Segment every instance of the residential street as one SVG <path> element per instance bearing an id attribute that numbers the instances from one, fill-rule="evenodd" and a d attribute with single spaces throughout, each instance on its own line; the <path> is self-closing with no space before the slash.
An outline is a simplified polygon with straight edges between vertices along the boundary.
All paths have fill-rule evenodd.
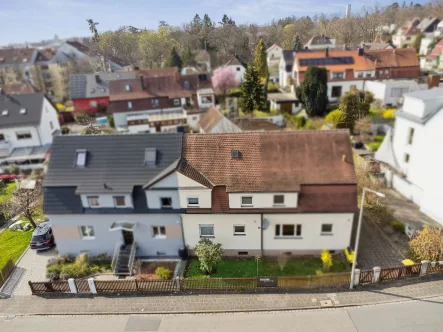
<path id="1" fill-rule="evenodd" d="M 65 332 L 74 331 L 105 331 L 110 332 L 133 331 L 193 331 L 229 331 L 233 332 L 264 331 L 289 331 L 300 332 L 304 331 L 359 332 L 386 331 L 394 332 L 441 331 L 443 320 L 441 313 L 443 302 L 443 297 L 421 301 L 351 308 L 347 309 L 336 309 L 278 312 L 214 314 L 192 315 L 164 315 L 154 316 L 148 315 L 126 316 L 65 316 L 1 317 L 0 328 L 1 332 L 33 331 L 38 332 L 59 331 L 62 325 Z"/>

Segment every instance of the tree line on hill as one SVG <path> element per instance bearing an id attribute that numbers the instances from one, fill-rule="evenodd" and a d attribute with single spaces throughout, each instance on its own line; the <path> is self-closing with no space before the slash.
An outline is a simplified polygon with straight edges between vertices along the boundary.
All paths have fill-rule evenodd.
<path id="1" fill-rule="evenodd" d="M 291 16 L 273 21 L 265 25 L 249 24 L 239 24 L 232 18 L 224 14 L 220 21 L 215 20 L 205 13 L 202 17 L 198 14 L 190 21 L 179 27 L 171 26 L 165 21 L 160 21 L 157 30 L 127 26 L 121 27 L 115 31 L 110 31 L 94 34 L 95 37 L 84 41 L 102 54 L 115 56 L 142 68 L 154 68 L 165 66 L 172 57 L 179 57 L 182 65 L 193 62 L 196 50 L 205 50 L 210 53 L 213 67 L 223 64 L 234 55 L 238 55 L 249 62 L 253 57 L 254 51 L 261 38 L 264 42 L 266 48 L 275 43 L 286 49 L 300 49 L 313 35 L 326 35 L 336 39 L 336 43 L 342 45 L 357 45 L 361 42 L 372 42 L 380 31 L 380 27 L 394 24 L 398 27 L 414 17 L 425 17 L 434 16 L 443 18 L 443 0 L 433 0 L 427 4 L 412 3 L 394 3 L 385 7 L 375 5 L 364 7 L 361 11 L 346 18 L 343 13 L 330 15 L 320 14 L 299 17 Z M 390 40 L 389 32 L 384 32 L 382 38 L 386 41 Z M 91 20 L 94 25 L 95 30 L 98 23 Z"/>

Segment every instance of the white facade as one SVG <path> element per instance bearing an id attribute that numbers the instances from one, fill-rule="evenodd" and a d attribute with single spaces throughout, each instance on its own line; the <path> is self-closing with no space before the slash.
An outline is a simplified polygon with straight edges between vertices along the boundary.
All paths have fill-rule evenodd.
<path id="1" fill-rule="evenodd" d="M 348 81 L 344 80 L 342 81 L 335 81 L 329 82 L 327 83 L 328 91 L 327 91 L 329 102 L 338 102 L 340 97 L 344 95 L 345 93 L 349 92 L 354 88 L 363 91 L 365 90 L 365 81 L 363 80 L 356 80 Z"/>
<path id="2" fill-rule="evenodd" d="M 187 122 L 189 126 L 192 130 L 194 132 L 200 132 L 200 124 L 199 124 L 201 117 L 204 113 L 195 113 L 189 114 L 188 112 L 187 117 Z"/>
<path id="3" fill-rule="evenodd" d="M 240 65 L 231 65 L 225 66 L 231 69 L 235 76 L 235 80 L 239 83 L 240 83 L 243 81 L 244 75 L 246 71 L 246 68 L 239 64 Z"/>
<path id="4" fill-rule="evenodd" d="M 207 88 L 205 89 L 198 89 L 197 92 L 198 106 L 205 109 L 208 108 L 215 106 L 215 94 L 212 88 Z"/>
<path id="5" fill-rule="evenodd" d="M 402 104 L 403 100 L 403 95 L 406 93 L 427 89 L 427 84 L 419 84 L 413 80 L 382 80 L 380 81 L 367 81 L 365 84 L 365 91 L 368 91 L 374 94 L 374 98 L 381 100 L 383 105 L 397 105 Z"/>
<path id="6" fill-rule="evenodd" d="M 287 72 L 286 69 L 286 61 L 285 61 L 283 56 L 282 56 L 279 63 L 279 83 L 281 88 L 285 88 L 289 86 L 290 85 L 291 71 Z"/>
<path id="7" fill-rule="evenodd" d="M 283 56 L 283 49 L 277 45 L 274 44 L 266 51 L 267 55 L 267 59 L 268 67 L 270 67 L 275 66 L 280 64 L 280 61 Z"/>
<path id="8" fill-rule="evenodd" d="M 126 194 L 116 194 L 112 195 L 102 194 L 82 194 L 81 197 L 82 204 L 84 208 L 133 208 L 132 195 Z M 123 195 L 125 204 L 124 206 L 118 206 L 115 201 L 114 197 L 119 197 Z M 98 200 L 99 204 L 98 206 L 91 206 L 89 198 L 93 198 Z"/>
<path id="9" fill-rule="evenodd" d="M 394 171 L 386 174 L 388 184 L 412 201 L 420 206 L 422 211 L 443 225 L 443 204 L 441 204 L 441 189 L 443 185 L 443 177 L 441 173 L 443 166 L 443 154 L 437 152 L 434 148 L 443 144 L 443 98 L 443 88 L 435 88 L 430 90 L 420 91 L 405 95 L 404 106 L 397 113 L 393 136 L 388 134 L 376 154 L 375 158 L 391 166 Z"/>

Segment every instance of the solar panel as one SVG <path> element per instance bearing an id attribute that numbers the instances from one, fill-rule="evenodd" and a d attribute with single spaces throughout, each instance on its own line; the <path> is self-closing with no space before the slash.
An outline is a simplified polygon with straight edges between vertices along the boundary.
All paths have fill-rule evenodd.
<path id="1" fill-rule="evenodd" d="M 303 66 L 320 66 L 333 65 L 354 64 L 354 58 L 352 57 L 326 57 L 324 58 L 300 59 L 300 65 Z"/>

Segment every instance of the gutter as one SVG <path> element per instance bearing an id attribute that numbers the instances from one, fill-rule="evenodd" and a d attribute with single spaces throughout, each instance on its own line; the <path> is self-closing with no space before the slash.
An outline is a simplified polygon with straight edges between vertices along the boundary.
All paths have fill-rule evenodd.
<path id="1" fill-rule="evenodd" d="M 260 231 L 261 235 L 261 240 L 260 247 L 261 253 L 261 257 L 263 257 L 264 250 L 263 247 L 263 214 L 260 214 L 261 218 L 261 223 L 260 227 L 261 233 Z"/>

